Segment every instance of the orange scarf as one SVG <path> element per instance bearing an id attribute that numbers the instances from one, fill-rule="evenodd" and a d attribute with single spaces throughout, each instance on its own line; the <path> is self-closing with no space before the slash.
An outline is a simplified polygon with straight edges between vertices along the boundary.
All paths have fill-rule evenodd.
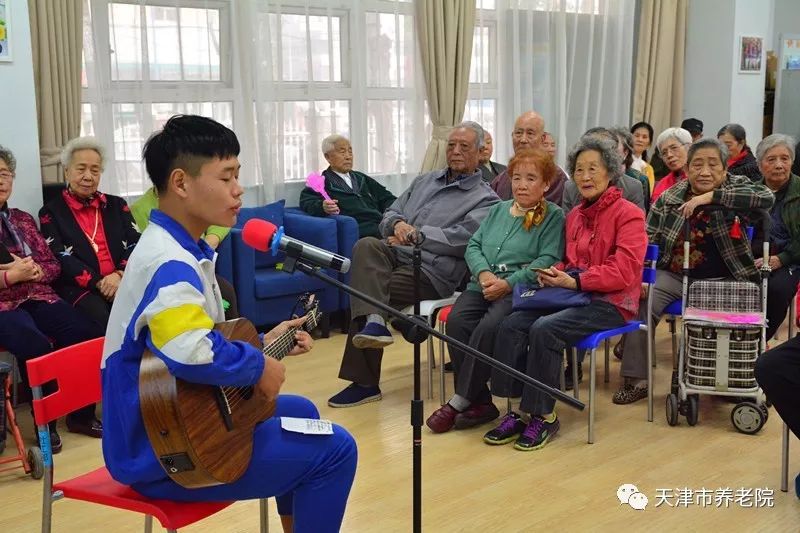
<path id="1" fill-rule="evenodd" d="M 515 200 L 513 204 L 514 208 L 519 212 L 524 213 L 523 228 L 529 232 L 532 226 L 537 226 L 542 223 L 547 213 L 547 203 L 543 198 L 541 201 L 531 208 L 522 208 Z"/>

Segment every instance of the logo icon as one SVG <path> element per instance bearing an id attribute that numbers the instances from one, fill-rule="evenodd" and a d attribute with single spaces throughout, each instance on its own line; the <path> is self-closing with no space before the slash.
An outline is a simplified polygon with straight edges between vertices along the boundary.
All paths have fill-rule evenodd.
<path id="1" fill-rule="evenodd" d="M 624 484 L 619 486 L 616 493 L 621 505 L 627 504 L 635 510 L 645 510 L 648 503 L 648 499 L 647 496 L 640 492 L 636 486 L 632 484 Z"/>

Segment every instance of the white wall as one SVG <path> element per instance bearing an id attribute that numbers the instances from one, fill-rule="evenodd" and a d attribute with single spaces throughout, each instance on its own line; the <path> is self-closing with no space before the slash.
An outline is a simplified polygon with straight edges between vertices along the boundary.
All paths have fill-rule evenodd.
<path id="1" fill-rule="evenodd" d="M 774 4 L 774 17 L 771 27 L 771 46 L 767 48 L 778 52 L 780 44 L 779 39 L 780 34 L 800 34 L 800 1 L 796 0 L 773 0 Z"/>
<path id="2" fill-rule="evenodd" d="M 9 202 L 11 206 L 25 210 L 37 217 L 38 211 L 42 204 L 42 191 L 37 119 L 28 10 L 27 0 L 10 0 L 10 30 L 12 63 L 0 63 L 0 143 L 14 153 L 17 162 L 16 177 L 12 196 Z"/>
<path id="3" fill-rule="evenodd" d="M 791 71 L 783 69 L 780 60 L 780 56 L 782 49 L 781 34 L 785 37 L 790 35 L 795 36 L 800 35 L 800 0 L 775 0 L 773 28 L 773 49 L 778 59 L 778 90 L 775 97 L 774 123 L 773 128 L 775 132 L 784 133 L 800 137 L 800 100 L 798 96 L 800 92 L 800 71 Z"/>
<path id="4" fill-rule="evenodd" d="M 772 0 L 704 0 L 689 2 L 685 72 L 684 117 L 696 117 L 704 122 L 704 135 L 715 136 L 719 128 L 730 122 L 740 123 L 746 130 L 749 144 L 753 147 L 762 139 L 764 90 L 766 67 L 766 55 L 762 60 L 762 71 L 757 74 L 739 74 L 738 69 L 740 36 L 764 37 L 764 53 L 769 49 L 772 38 Z M 798 4 L 798 0 L 786 0 Z"/>
<path id="5" fill-rule="evenodd" d="M 736 0 L 734 29 L 732 39 L 734 52 L 731 61 L 732 77 L 730 97 L 730 121 L 741 124 L 747 133 L 748 144 L 754 149 L 763 136 L 763 108 L 766 72 L 766 52 L 773 37 L 770 33 L 772 9 L 770 5 L 773 0 Z M 757 74 L 739 73 L 739 36 L 755 36 L 764 38 L 764 46 L 761 71 Z"/>
<path id="6" fill-rule="evenodd" d="M 731 49 L 732 34 L 734 22 L 733 0 L 704 0 L 689 2 L 685 63 L 684 100 L 684 118 L 695 117 L 704 122 L 704 135 L 714 136 L 719 128 L 729 122 L 730 111 L 731 83 L 732 77 L 729 58 L 733 56 Z"/>

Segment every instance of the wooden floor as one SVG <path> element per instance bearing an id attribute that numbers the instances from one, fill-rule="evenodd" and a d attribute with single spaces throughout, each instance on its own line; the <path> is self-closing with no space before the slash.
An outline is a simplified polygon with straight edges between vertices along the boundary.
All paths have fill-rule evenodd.
<path id="1" fill-rule="evenodd" d="M 667 426 L 663 403 L 669 382 L 670 355 L 667 329 L 659 327 L 655 422 L 646 422 L 646 401 L 627 406 L 612 405 L 611 396 L 619 384 L 619 363 L 612 356 L 611 383 L 602 384 L 602 360 L 598 365 L 598 401 L 595 444 L 586 444 L 586 415 L 566 407 L 558 408 L 562 430 L 546 448 L 533 452 L 517 452 L 510 446 L 489 448 L 480 438 L 490 426 L 438 435 L 423 429 L 423 528 L 434 532 L 523 531 L 563 530 L 572 531 L 800 531 L 800 504 L 792 492 L 779 492 L 781 420 L 773 410 L 765 428 L 754 437 L 736 433 L 730 422 L 731 404 L 702 397 L 699 425 L 690 428 L 682 417 L 678 427 Z M 345 384 L 336 378 L 345 336 L 338 334 L 327 340 L 318 340 L 312 354 L 288 360 L 288 378 L 283 391 L 306 395 L 316 402 L 324 416 L 348 428 L 356 438 L 361 456 L 342 531 L 359 532 L 411 531 L 411 429 L 409 423 L 409 400 L 412 392 L 411 347 L 401 340 L 387 350 L 383 372 L 383 401 L 348 409 L 329 409 L 325 401 Z M 0 474 L 1 531 L 26 532 L 39 531 L 42 485 L 18 471 Z M 58 501 L 54 507 L 54 532 L 140 531 L 144 522 L 140 515 L 72 501 Z M 689 507 L 656 506 L 658 489 L 725 489 L 771 489 L 773 506 L 755 508 L 702 506 L 694 501 Z M 56 479 L 63 479 L 102 465 L 100 441 L 63 432 L 64 451 L 56 457 Z M 257 532 L 258 505 L 254 502 L 241 502 L 184 531 Z M 616 499 L 617 488 L 623 483 L 633 483 L 650 501 L 645 511 L 637 511 Z M 800 469 L 800 445 L 791 437 L 790 484 Z M 274 503 L 270 502 L 270 530 L 280 531 Z M 19 409 L 26 436 L 31 435 L 27 407 Z M 425 417 L 437 407 L 437 401 L 425 401 Z M 581 388 L 582 400 L 588 395 L 588 375 Z M 448 375 L 448 390 L 452 393 L 452 376 Z"/>

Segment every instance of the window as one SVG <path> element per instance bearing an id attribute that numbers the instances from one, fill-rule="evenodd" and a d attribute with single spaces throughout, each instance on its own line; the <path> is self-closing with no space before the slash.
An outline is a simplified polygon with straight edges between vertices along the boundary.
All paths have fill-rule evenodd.
<path id="1" fill-rule="evenodd" d="M 283 177 L 284 181 L 302 181 L 310 171 L 323 169 L 328 165 L 319 149 L 322 139 L 335 132 L 349 137 L 354 147 L 355 168 L 371 175 L 399 175 L 412 171 L 411 163 L 421 139 L 410 125 L 422 123 L 422 109 L 410 102 L 417 97 L 415 81 L 416 53 L 413 20 L 413 4 L 404 1 L 366 0 L 358 6 L 346 1 L 295 0 L 279 2 L 261 2 L 258 25 L 260 36 L 268 35 L 271 52 L 269 59 L 262 58 L 261 67 L 272 76 L 259 82 L 274 102 L 265 107 L 274 120 L 272 131 L 280 151 L 274 173 Z"/>
<path id="2" fill-rule="evenodd" d="M 410 171 L 406 146 L 415 135 L 411 125 L 418 122 L 413 120 L 414 111 L 406 100 L 407 89 L 413 87 L 415 62 L 414 49 L 413 17 L 409 14 L 368 11 L 366 17 L 367 46 L 366 50 L 367 88 L 367 140 L 368 172 L 383 174 L 395 172 L 405 173 Z"/>
<path id="3" fill-rule="evenodd" d="M 141 158 L 143 144 L 152 132 L 158 129 L 175 113 L 196 113 L 211 117 L 229 126 L 233 126 L 233 86 L 229 72 L 229 29 L 230 11 L 228 2 L 207 0 L 186 0 L 167 2 L 84 0 L 84 82 L 81 133 L 99 135 L 113 148 L 113 165 L 107 166 L 102 187 L 107 191 L 131 196 L 141 194 L 150 186 Z"/>
<path id="4" fill-rule="evenodd" d="M 108 13 L 111 48 L 111 81 L 151 80 L 156 81 L 220 81 L 220 9 L 156 6 L 119 3 L 109 3 Z M 143 26 L 146 31 L 146 40 L 142 39 Z"/>
<path id="5" fill-rule="evenodd" d="M 355 168 L 376 176 L 400 177 L 415 171 L 428 140 L 416 126 L 424 124 L 424 84 L 419 83 L 413 2 L 405 0 L 259 0 L 84 0 L 84 81 L 81 132 L 107 139 L 115 160 L 108 164 L 102 187 L 110 192 L 134 196 L 149 188 L 141 158 L 141 149 L 148 136 L 174 113 L 201 113 L 234 128 L 242 145 L 243 172 L 239 180 L 245 185 L 264 185 L 267 197 L 284 192 L 276 185 L 304 180 L 308 174 L 328 166 L 320 150 L 321 139 L 335 132 L 350 137 L 355 151 Z"/>
<path id="6" fill-rule="evenodd" d="M 469 90 L 463 118 L 481 123 L 494 137 L 494 160 L 505 164 L 512 152 L 510 135 L 516 115 L 533 108 L 545 117 L 546 129 L 555 134 L 559 145 L 557 159 L 563 162 L 569 144 L 591 125 L 627 123 L 630 97 L 630 69 L 632 54 L 632 36 L 624 29 L 634 26 L 635 0 L 515 0 L 509 3 L 493 0 L 477 0 Z"/>
<path id="7" fill-rule="evenodd" d="M 499 60 L 497 48 L 497 18 L 494 0 L 476 0 L 477 4 L 476 21 L 474 31 L 468 95 L 464 113 L 464 120 L 470 120 L 481 124 L 493 137 L 494 154 L 492 159 L 503 163 L 507 161 L 506 150 L 511 148 L 507 145 L 508 137 L 505 131 L 498 131 L 497 101 L 498 97 L 498 70 Z"/>
<path id="8" fill-rule="evenodd" d="M 322 2 L 316 7 L 283 3 L 272 5 L 266 2 L 259 13 L 259 32 L 262 39 L 268 36 L 270 55 L 264 54 L 261 63 L 264 72 L 271 72 L 271 76 L 262 76 L 263 91 L 272 102 L 266 104 L 274 117 L 272 133 L 279 147 L 277 163 L 273 170 L 286 181 L 302 181 L 309 172 L 324 168 L 325 162 L 319 149 L 322 139 L 334 132 L 350 137 L 351 93 L 349 89 L 350 67 L 349 57 L 346 53 L 349 19 L 347 10 L 326 7 Z"/>
<path id="9" fill-rule="evenodd" d="M 343 27 L 347 27 L 343 11 L 332 15 L 311 15 L 284 13 L 280 14 L 272 13 L 267 14 L 272 53 L 273 78 L 282 82 L 342 82 L 342 55 L 341 44 Z"/>

